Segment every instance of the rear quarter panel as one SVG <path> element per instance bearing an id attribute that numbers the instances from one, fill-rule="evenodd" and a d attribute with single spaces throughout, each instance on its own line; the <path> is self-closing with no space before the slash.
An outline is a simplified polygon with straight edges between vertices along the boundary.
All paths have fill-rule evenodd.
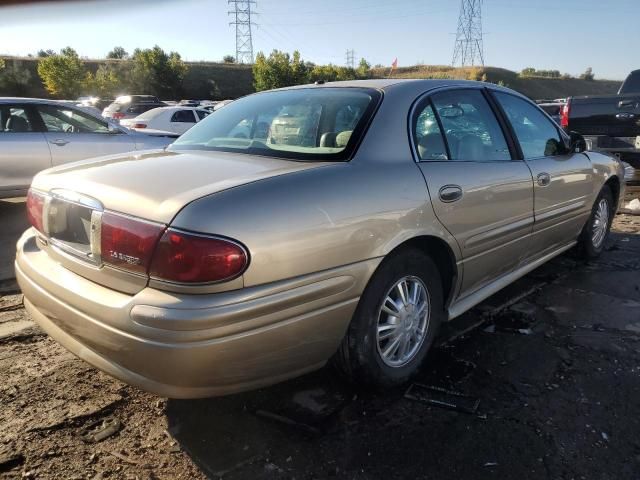
<path id="1" fill-rule="evenodd" d="M 172 222 L 173 226 L 193 231 L 228 236 L 243 243 L 250 252 L 251 262 L 244 276 L 244 286 L 252 286 L 320 271 L 383 256 L 405 241 L 415 236 L 430 235 L 448 239 L 448 243 L 455 243 L 435 219 L 424 181 L 416 165 L 409 159 L 396 165 L 360 162 L 338 163 L 311 170 L 284 175 L 241 186 L 199 199 L 185 207 Z"/>
<path id="2" fill-rule="evenodd" d="M 586 153 L 592 164 L 594 174 L 593 176 L 594 180 L 591 205 L 593 204 L 605 183 L 609 181 L 613 177 L 617 178 L 620 189 L 618 197 L 618 204 L 616 210 L 624 198 L 624 191 L 625 187 L 624 176 L 624 168 L 621 162 L 614 157 L 605 154 L 589 151 L 584 153 Z"/>

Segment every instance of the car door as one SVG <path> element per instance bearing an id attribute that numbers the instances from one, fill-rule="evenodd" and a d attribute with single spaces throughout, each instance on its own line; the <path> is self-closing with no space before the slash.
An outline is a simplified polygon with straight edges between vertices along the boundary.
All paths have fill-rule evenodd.
<path id="1" fill-rule="evenodd" d="M 197 119 L 193 110 L 188 110 L 178 110 L 171 115 L 170 122 L 170 131 L 181 134 L 185 132 L 195 124 Z"/>
<path id="2" fill-rule="evenodd" d="M 544 114 L 537 106 L 525 99 L 509 93 L 496 91 L 492 93 L 504 112 L 514 132 L 522 156 L 531 170 L 534 181 L 534 213 L 535 219 L 533 243 L 533 251 L 538 254 L 555 249 L 576 239 L 588 218 L 592 207 L 591 200 L 593 193 L 593 172 L 591 163 L 587 155 L 569 151 L 557 125 Z"/>
<path id="3" fill-rule="evenodd" d="M 30 104 L 0 104 L 0 197 L 8 195 L 10 191 L 24 190 L 29 186 L 34 175 L 40 171 L 51 167 L 51 155 L 44 135 L 36 113 Z"/>
<path id="4" fill-rule="evenodd" d="M 419 167 L 425 178 L 436 216 L 455 238 L 462 252 L 463 276 L 460 298 L 471 294 L 498 277 L 512 271 L 521 264 L 529 247 L 533 223 L 533 182 L 530 171 L 525 162 L 513 159 L 514 149 L 510 139 L 504 133 L 504 127 L 495 115 L 483 89 L 464 88 L 441 91 L 421 100 L 414 109 L 413 122 L 414 143 Z"/>
<path id="5" fill-rule="evenodd" d="M 119 130 L 110 130 L 108 123 L 79 110 L 62 104 L 38 104 L 37 110 L 45 127 L 45 136 L 51 152 L 51 159 L 54 166 L 78 160 L 131 151 L 135 150 L 135 143 L 131 136 Z"/>

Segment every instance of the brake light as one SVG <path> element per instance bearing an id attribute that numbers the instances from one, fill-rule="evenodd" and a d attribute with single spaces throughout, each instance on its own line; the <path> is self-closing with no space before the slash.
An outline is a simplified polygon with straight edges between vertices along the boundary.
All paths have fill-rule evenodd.
<path id="1" fill-rule="evenodd" d="M 157 246 L 150 268 L 150 276 L 162 280 L 184 283 L 207 283 L 218 282 L 232 279 L 243 273 L 248 264 L 248 256 L 244 248 L 235 242 L 221 238 L 187 233 L 168 228 L 164 233 Z"/>
<path id="2" fill-rule="evenodd" d="M 44 233 L 43 218 L 43 210 L 45 201 L 45 197 L 42 193 L 29 189 L 28 191 L 26 204 L 27 208 L 27 214 L 30 224 L 40 232 Z"/>
<path id="3" fill-rule="evenodd" d="M 560 119 L 561 127 L 564 129 L 568 129 L 569 123 L 569 119 L 571 104 L 571 99 L 567 99 L 567 103 L 562 107 L 561 112 Z"/>
<path id="4" fill-rule="evenodd" d="M 125 117 L 125 113 L 119 112 L 115 112 L 112 114 L 112 118 L 118 120 L 119 120 Z"/>
<path id="5" fill-rule="evenodd" d="M 141 123 L 134 123 L 132 127 L 132 128 L 137 129 L 143 129 L 147 127 L 147 124 Z"/>
<path id="6" fill-rule="evenodd" d="M 104 212 L 102 216 L 101 231 L 101 255 L 103 263 L 137 273 L 146 274 L 157 242 L 166 226 L 110 212 Z"/>

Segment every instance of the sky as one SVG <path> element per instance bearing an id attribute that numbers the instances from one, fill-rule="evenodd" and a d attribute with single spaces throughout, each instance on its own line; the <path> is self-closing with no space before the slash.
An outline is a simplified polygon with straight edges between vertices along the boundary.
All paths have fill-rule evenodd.
<path id="1" fill-rule="evenodd" d="M 278 49 L 290 52 L 297 49 L 307 61 L 344 65 L 346 51 L 353 48 L 357 62 L 364 57 L 372 64 L 390 65 L 397 56 L 399 66 L 451 63 L 461 0 L 257 0 L 253 42 L 255 52 Z M 185 60 L 220 61 L 224 55 L 235 54 L 235 29 L 230 25 L 229 6 L 225 0 L 102 0 L 0 7 L 0 54 L 22 55 L 35 54 L 40 48 L 57 50 L 70 45 L 83 57 L 102 58 L 117 44 L 129 51 L 158 45 L 167 51 L 178 51 Z M 485 64 L 518 71 L 524 68 L 551 69 L 577 75 L 592 67 L 597 78 L 621 80 L 632 70 L 640 68 L 640 29 L 637 25 L 640 17 L 640 0 L 483 0 L 483 17 Z"/>

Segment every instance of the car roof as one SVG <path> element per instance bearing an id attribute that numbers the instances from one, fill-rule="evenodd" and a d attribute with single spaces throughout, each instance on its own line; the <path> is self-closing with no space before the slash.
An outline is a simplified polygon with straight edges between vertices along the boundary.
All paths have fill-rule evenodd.
<path id="1" fill-rule="evenodd" d="M 294 86 L 278 89 L 279 91 L 309 88 L 324 88 L 351 87 L 370 88 L 383 91 L 395 91 L 412 95 L 442 87 L 462 87 L 466 86 L 473 87 L 489 87 L 494 90 L 508 92 L 521 97 L 526 98 L 522 95 L 510 89 L 494 84 L 485 82 L 451 79 L 391 79 L 352 80 L 332 82 L 318 83 Z M 258 94 L 267 92 L 258 92 Z"/>

